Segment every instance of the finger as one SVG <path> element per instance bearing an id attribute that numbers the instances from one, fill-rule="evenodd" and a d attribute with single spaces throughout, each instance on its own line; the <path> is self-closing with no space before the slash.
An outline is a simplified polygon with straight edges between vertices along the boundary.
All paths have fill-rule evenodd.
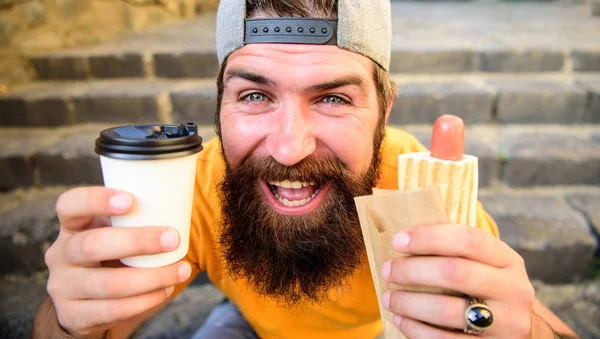
<path id="1" fill-rule="evenodd" d="M 167 288 L 158 290 L 141 295 L 119 299 L 89 300 L 76 300 L 65 304 L 65 306 L 57 309 L 58 315 L 61 320 L 61 325 L 66 328 L 79 329 L 85 329 L 92 328 L 125 320 L 151 309 L 159 305 L 173 293 L 174 287 L 172 286 Z"/>
<path id="2" fill-rule="evenodd" d="M 394 314 L 431 324 L 444 327 L 457 329 L 462 329 L 465 324 L 464 315 L 466 307 L 466 302 L 464 298 L 426 293 L 419 293 L 404 291 L 386 291 L 383 296 L 383 304 L 386 309 Z"/>
<path id="3" fill-rule="evenodd" d="M 66 291 L 68 299 L 115 299 L 124 298 L 147 293 L 172 286 L 185 281 L 190 277 L 192 271 L 189 263 L 183 261 L 168 266 L 157 268 L 133 268 L 129 267 L 115 268 L 77 268 L 70 270 L 69 274 L 71 281 L 77 281 L 77 284 L 72 284 L 70 288 Z"/>
<path id="4" fill-rule="evenodd" d="M 507 273 L 500 269 L 462 258 L 414 256 L 410 257 L 396 258 L 385 262 L 382 269 L 382 276 L 386 281 L 403 285 L 424 286 L 447 289 L 486 299 L 500 299 L 510 297 L 509 290 L 516 282 L 511 282 Z"/>
<path id="5" fill-rule="evenodd" d="M 401 332 L 408 338 L 415 339 L 443 338 L 462 339 L 473 339 L 474 337 L 465 333 L 448 331 L 440 329 L 434 327 L 412 319 L 396 316 L 394 316 L 394 322 Z"/>
<path id="6" fill-rule="evenodd" d="M 432 226 L 424 226 L 412 228 L 394 235 L 393 246 L 397 251 L 419 255 L 432 255 L 452 257 L 461 257 L 480 262 L 489 265 L 501 268 L 507 267 L 516 261 L 519 256 L 516 252 L 505 243 L 488 232 L 477 228 L 458 225 L 436 225 Z"/>
<path id="7" fill-rule="evenodd" d="M 177 230 L 169 227 L 151 227 L 107 227 L 94 229 L 79 233 L 67 240 L 66 247 L 66 259 L 71 265 L 78 266 L 96 266 L 102 261 L 114 260 L 131 256 L 155 254 L 167 252 L 174 250 L 178 247 L 180 239 Z"/>
<path id="8" fill-rule="evenodd" d="M 87 227 L 94 217 L 101 216 L 123 215 L 127 213 L 131 210 L 134 200 L 133 196 L 129 193 L 103 187 L 87 187 L 72 189 L 62 194 L 57 201 L 56 210 L 59 219 L 63 228 L 68 231 L 77 231 Z"/>

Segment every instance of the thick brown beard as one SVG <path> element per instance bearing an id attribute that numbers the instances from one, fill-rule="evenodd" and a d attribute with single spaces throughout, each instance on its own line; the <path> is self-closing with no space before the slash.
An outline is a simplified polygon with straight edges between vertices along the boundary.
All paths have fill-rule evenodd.
<path id="1" fill-rule="evenodd" d="M 381 138 L 377 138 L 374 156 L 368 170 L 360 175 L 353 174 L 342 162 L 335 158 L 318 159 L 309 157 L 291 167 L 281 165 L 271 157 L 262 158 L 248 157 L 236 170 L 226 165 L 226 176 L 220 184 L 220 191 L 223 208 L 223 220 L 219 240 L 229 275 L 235 279 L 245 279 L 260 295 L 274 299 L 278 304 L 290 307 L 302 301 L 320 303 L 331 289 L 342 287 L 364 260 L 364 246 L 362 234 L 353 197 L 371 194 L 377 180 L 380 161 L 379 146 Z M 327 183 L 331 185 L 323 202 L 317 209 L 305 215 L 293 216 L 278 214 L 269 204 L 260 186 L 260 181 L 284 181 L 314 182 L 319 186 Z"/>

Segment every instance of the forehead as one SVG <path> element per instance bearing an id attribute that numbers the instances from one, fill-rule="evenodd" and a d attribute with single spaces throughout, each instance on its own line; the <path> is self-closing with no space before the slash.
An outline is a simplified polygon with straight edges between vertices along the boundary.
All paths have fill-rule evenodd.
<path id="1" fill-rule="evenodd" d="M 226 71 L 233 69 L 241 69 L 260 73 L 271 78 L 285 78 L 294 77 L 289 80 L 301 80 L 307 78 L 320 78 L 346 76 L 362 77 L 366 81 L 372 79 L 373 69 L 373 62 L 365 56 L 334 46 L 306 45 L 264 44 L 247 45 L 231 54 L 228 58 Z"/>

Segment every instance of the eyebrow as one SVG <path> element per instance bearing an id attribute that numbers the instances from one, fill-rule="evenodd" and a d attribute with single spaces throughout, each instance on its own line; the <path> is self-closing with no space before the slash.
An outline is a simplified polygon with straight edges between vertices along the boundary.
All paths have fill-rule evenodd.
<path id="1" fill-rule="evenodd" d="M 306 89 L 305 92 L 312 93 L 316 93 L 329 91 L 335 89 L 346 86 L 358 86 L 364 94 L 368 94 L 368 89 L 366 84 L 361 77 L 357 76 L 349 76 L 342 78 L 320 84 L 314 85 Z"/>
<path id="2" fill-rule="evenodd" d="M 307 93 L 317 93 L 324 92 L 347 86 L 358 86 L 363 93 L 364 94 L 368 94 L 369 90 L 364 80 L 358 76 L 349 76 L 311 86 L 303 91 Z M 261 85 L 271 87 L 276 87 L 277 83 L 270 79 L 262 75 L 245 70 L 233 69 L 228 71 L 226 77 L 226 82 L 237 78 L 246 80 Z"/>
<path id="3" fill-rule="evenodd" d="M 236 78 L 240 78 L 260 85 L 273 87 L 276 86 L 276 83 L 270 79 L 266 78 L 267 77 L 251 72 L 237 69 L 233 69 L 229 71 L 228 70 L 226 78 L 227 82 L 231 80 Z"/>

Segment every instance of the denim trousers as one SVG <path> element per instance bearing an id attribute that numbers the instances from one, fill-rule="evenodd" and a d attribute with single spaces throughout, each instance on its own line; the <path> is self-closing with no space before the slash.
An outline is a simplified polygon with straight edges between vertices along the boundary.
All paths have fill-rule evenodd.
<path id="1" fill-rule="evenodd" d="M 256 333 L 243 316 L 235 305 L 229 301 L 225 301 L 213 309 L 203 325 L 194 335 L 191 339 L 258 339 L 258 335 Z"/>

